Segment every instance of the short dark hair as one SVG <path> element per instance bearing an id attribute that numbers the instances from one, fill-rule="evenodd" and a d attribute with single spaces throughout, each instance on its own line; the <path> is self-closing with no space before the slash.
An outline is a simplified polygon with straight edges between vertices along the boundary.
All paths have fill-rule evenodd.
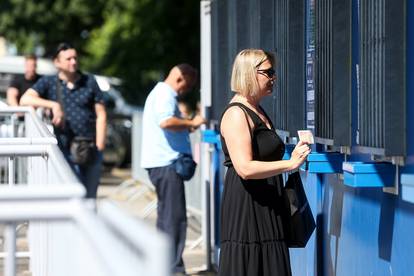
<path id="1" fill-rule="evenodd" d="M 175 66 L 180 70 L 180 71 L 183 76 L 189 79 L 195 83 L 197 80 L 198 73 L 197 69 L 186 63 L 182 63 Z"/>
<path id="2" fill-rule="evenodd" d="M 75 47 L 71 44 L 67 42 L 61 42 L 63 43 L 59 43 L 57 47 L 53 56 L 53 59 L 56 59 L 61 51 L 64 51 L 70 49 L 75 49 Z"/>
<path id="3" fill-rule="evenodd" d="M 33 54 L 26 54 L 25 56 L 25 60 L 37 60 L 37 56 Z"/>

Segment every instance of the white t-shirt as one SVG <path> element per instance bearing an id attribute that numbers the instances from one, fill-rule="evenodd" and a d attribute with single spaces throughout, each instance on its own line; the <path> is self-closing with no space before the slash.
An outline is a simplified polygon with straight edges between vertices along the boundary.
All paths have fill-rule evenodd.
<path id="1" fill-rule="evenodd" d="M 142 125 L 143 131 L 141 155 L 141 167 L 146 168 L 151 168 L 168 166 L 177 158 L 179 153 L 191 153 L 191 147 L 188 130 L 174 131 L 160 128 L 160 123 L 169 118 L 174 116 L 180 118 L 181 116 L 176 99 L 177 93 L 170 86 L 163 82 L 159 82 L 153 89 L 147 97 L 144 108 Z"/>

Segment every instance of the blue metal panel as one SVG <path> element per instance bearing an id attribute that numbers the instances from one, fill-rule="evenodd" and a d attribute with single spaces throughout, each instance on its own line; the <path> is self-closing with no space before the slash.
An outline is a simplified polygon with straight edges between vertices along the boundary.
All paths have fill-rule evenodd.
<path id="1" fill-rule="evenodd" d="M 356 174 L 369 174 L 373 173 L 380 174 L 395 174 L 395 166 L 389 163 L 376 163 L 356 162 L 345 162 L 343 165 L 343 169 L 348 172 Z"/>
<path id="2" fill-rule="evenodd" d="M 214 130 L 206 130 L 202 131 L 202 142 L 207 143 L 215 144 L 219 144 L 220 142 L 220 137 L 218 132 Z"/>
<path id="3" fill-rule="evenodd" d="M 285 153 L 283 157 L 282 156 L 282 160 L 289 160 L 291 158 L 291 154 L 295 146 L 295 145 L 290 144 L 286 144 L 285 147 Z"/>
<path id="4" fill-rule="evenodd" d="M 412 260 L 414 256 L 414 245 L 411 241 L 412 231 L 414 227 L 414 205 L 401 202 L 397 196 L 383 193 L 381 189 L 355 189 L 345 186 L 336 175 L 326 175 L 324 182 L 323 214 L 325 221 L 323 228 L 324 249 L 323 253 L 324 263 L 324 271 L 317 275 L 414 275 L 414 264 Z"/>
<path id="5" fill-rule="evenodd" d="M 394 186 L 395 180 L 395 166 L 391 164 L 387 163 L 374 163 L 352 162 L 343 162 L 344 178 L 344 183 L 349 186 L 356 187 L 385 187 Z"/>
<path id="6" fill-rule="evenodd" d="M 414 243 L 410 242 L 412 238 L 414 226 L 414 205 L 406 203 L 399 203 L 394 210 L 395 214 L 394 218 L 388 222 L 392 227 L 389 227 L 392 232 L 389 236 L 390 244 L 388 245 L 390 254 L 389 263 L 389 267 L 391 268 L 395 275 L 414 275 L 414 265 L 413 261 L 414 257 Z M 389 205 L 388 208 L 392 209 Z"/>
<path id="7" fill-rule="evenodd" d="M 316 241 L 317 231 L 314 231 L 307 245 L 304 249 L 300 248 L 291 248 L 290 250 L 292 271 L 292 275 L 301 275 L 316 276 L 319 274 L 315 274 L 315 265 L 317 257 L 316 253 Z M 309 204 L 316 221 L 318 221 L 317 218 L 319 212 L 318 203 L 320 200 L 318 192 L 318 185 L 322 185 L 318 177 L 314 174 L 310 174 L 305 172 L 301 172 L 301 176 L 302 180 Z"/>
<path id="8" fill-rule="evenodd" d="M 394 186 L 394 183 L 395 175 L 391 174 L 379 174 L 375 173 L 365 174 L 353 174 L 348 172 L 344 172 L 344 184 L 354 187 L 390 187 Z"/>
<path id="9" fill-rule="evenodd" d="M 342 164 L 344 160 L 344 156 L 343 154 L 327 152 L 328 153 L 311 153 L 308 157 L 308 169 L 310 173 L 341 173 L 342 171 Z"/>

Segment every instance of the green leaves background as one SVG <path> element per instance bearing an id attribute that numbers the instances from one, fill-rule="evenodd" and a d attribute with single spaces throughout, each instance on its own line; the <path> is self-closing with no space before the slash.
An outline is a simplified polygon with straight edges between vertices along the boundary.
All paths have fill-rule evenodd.
<path id="1" fill-rule="evenodd" d="M 185 61 L 199 67 L 199 1 L 193 0 L 174 1 L 168 0 L 40 0 L 33 1 L 21 0 L 1 0 L 0 5 L 0 35 L 17 46 L 19 54 L 33 52 L 36 46 L 43 46 L 45 50 L 45 55 L 50 56 L 57 43 L 63 41 L 73 42 L 79 50 L 81 56 L 80 60 L 82 69 L 99 74 L 115 76 L 124 80 L 123 93 L 127 100 L 135 104 L 142 104 L 154 83 L 164 77 L 172 66 Z M 194 103 L 198 99 L 193 97 L 189 100 Z"/>

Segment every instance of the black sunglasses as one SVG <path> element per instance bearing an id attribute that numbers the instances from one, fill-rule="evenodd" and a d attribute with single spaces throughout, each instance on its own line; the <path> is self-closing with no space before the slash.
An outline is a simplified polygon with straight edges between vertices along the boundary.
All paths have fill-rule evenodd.
<path id="1" fill-rule="evenodd" d="M 275 75 L 275 70 L 273 68 L 269 68 L 267 69 L 257 70 L 258 73 L 266 76 L 269 78 L 273 78 Z"/>

